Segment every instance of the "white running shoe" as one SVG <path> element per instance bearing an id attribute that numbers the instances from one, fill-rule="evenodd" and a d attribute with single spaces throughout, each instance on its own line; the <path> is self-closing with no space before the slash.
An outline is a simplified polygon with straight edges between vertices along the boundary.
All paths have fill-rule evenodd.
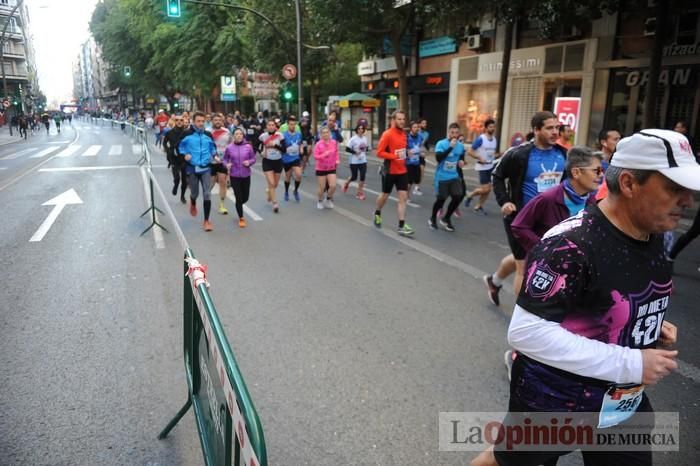
<path id="1" fill-rule="evenodd" d="M 419 186 L 415 186 L 413 190 L 413 194 L 418 196 L 422 196 L 423 194 Z"/>
<path id="2" fill-rule="evenodd" d="M 334 204 L 332 200 L 328 199 L 327 198 L 324 202 L 324 204 L 325 208 L 332 209 L 334 208 Z"/>
<path id="3" fill-rule="evenodd" d="M 324 209 L 324 205 L 323 202 L 319 201 L 317 201 L 317 209 L 322 210 Z"/>

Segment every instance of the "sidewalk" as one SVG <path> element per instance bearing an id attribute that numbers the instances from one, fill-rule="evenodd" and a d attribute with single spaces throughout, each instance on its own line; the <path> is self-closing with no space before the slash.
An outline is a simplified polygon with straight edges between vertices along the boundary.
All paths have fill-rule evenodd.
<path id="1" fill-rule="evenodd" d="M 14 128 L 12 137 L 10 135 L 8 126 L 0 126 L 0 146 L 8 144 L 15 142 L 18 142 L 22 140 L 19 136 L 18 132 Z"/>

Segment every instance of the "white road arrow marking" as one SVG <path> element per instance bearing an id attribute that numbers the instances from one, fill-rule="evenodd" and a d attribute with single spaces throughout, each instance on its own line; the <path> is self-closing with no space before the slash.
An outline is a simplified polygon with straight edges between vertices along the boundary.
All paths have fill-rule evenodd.
<path id="1" fill-rule="evenodd" d="M 64 207 L 69 204 L 82 204 L 83 202 L 79 197 L 73 188 L 72 188 L 44 203 L 41 205 L 53 205 L 54 207 L 48 216 L 29 240 L 31 242 L 38 242 L 42 240 L 60 214 Z"/>

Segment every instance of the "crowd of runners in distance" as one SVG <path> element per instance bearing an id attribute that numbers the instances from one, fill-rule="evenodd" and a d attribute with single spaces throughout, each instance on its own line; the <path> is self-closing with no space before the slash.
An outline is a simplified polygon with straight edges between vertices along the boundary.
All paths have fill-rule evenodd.
<path id="1" fill-rule="evenodd" d="M 9 124 L 12 130 L 17 132 L 18 136 L 26 140 L 28 136 L 40 132 L 44 128 L 48 135 L 50 131 L 51 122 L 53 122 L 59 134 L 61 131 L 61 123 L 67 121 L 71 126 L 73 117 L 72 113 L 58 112 L 48 112 L 28 114 L 22 113 L 11 115 Z"/>
<path id="2" fill-rule="evenodd" d="M 676 327 L 665 319 L 671 293 L 673 260 L 700 232 L 698 215 L 689 231 L 673 243 L 673 234 L 685 209 L 693 206 L 693 191 L 700 190 L 700 167 L 683 121 L 670 130 L 647 129 L 625 137 L 613 127 L 600 130 L 597 149 L 572 145 L 573 132 L 552 113 L 545 110 L 532 115 L 531 133 L 500 154 L 495 136 L 496 121 L 485 120 L 482 134 L 467 143 L 458 124 L 453 122 L 430 150 L 427 120 L 409 121 L 401 110 L 392 113 L 389 128 L 380 136 L 375 152 L 381 163 L 382 191 L 376 200 L 373 222 L 378 229 L 383 227 L 382 209 L 393 190 L 397 191 L 397 234 L 414 237 L 414 229 L 404 220 L 409 196 L 420 196 L 427 158 L 434 156 L 433 188 L 435 197 L 427 223 L 431 230 L 455 231 L 451 216 L 459 214 L 460 205 L 486 216 L 485 203 L 492 190 L 498 203 L 511 253 L 504 257 L 496 271 L 482 278 L 490 301 L 497 306 L 504 281 L 512 274 L 517 302 L 508 331 L 509 350 L 504 357 L 512 387 L 505 424 L 519 424 L 518 412 L 579 411 L 593 414 L 600 427 L 633 424 L 637 413 L 653 411 L 644 387 L 656 383 L 677 368 Z M 291 115 L 284 120 L 273 117 L 192 113 L 169 116 L 162 112 L 146 124 L 152 126 L 172 168 L 173 189 L 194 217 L 198 215 L 197 198 L 202 190 L 205 231 L 212 231 L 210 219 L 212 185 L 219 184 L 219 213 L 227 213 L 224 201 L 229 184 L 235 195 L 239 227 L 246 227 L 243 207 L 250 195 L 251 168 L 260 159 L 266 182 L 266 195 L 273 212 L 278 213 L 277 184 L 284 182 L 284 200 L 300 202 L 299 189 L 304 171 L 313 158 L 316 177 L 316 208 L 331 209 L 337 187 L 346 192 L 355 184 L 357 200 L 363 200 L 369 150 L 366 124 L 358 123 L 350 140 L 344 141 L 336 113 L 330 113 L 317 132 L 312 131 L 306 111 L 299 120 Z M 515 452 L 496 447 L 482 453 L 472 462 L 476 465 L 554 464 L 566 452 Z M 625 452 L 582 452 L 588 464 L 651 464 L 651 449 L 643 448 Z M 341 144 L 349 157 L 351 178 L 338 184 Z M 462 171 L 472 158 L 479 185 L 469 192 Z"/>

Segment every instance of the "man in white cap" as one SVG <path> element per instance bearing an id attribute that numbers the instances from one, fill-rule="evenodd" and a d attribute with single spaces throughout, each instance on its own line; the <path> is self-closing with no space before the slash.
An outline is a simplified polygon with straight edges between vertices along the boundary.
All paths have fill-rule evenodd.
<path id="1" fill-rule="evenodd" d="M 513 364 L 508 414 L 502 424 L 523 426 L 522 412 L 585 412 L 592 428 L 630 427 L 640 418 L 639 412 L 654 412 L 644 388 L 661 380 L 677 367 L 677 351 L 672 350 L 678 329 L 666 320 L 672 288 L 671 265 L 666 261 L 663 246 L 663 233 L 677 227 L 683 210 L 693 205 L 692 190 L 700 190 L 700 169 L 684 136 L 673 131 L 649 129 L 620 140 L 606 175 L 609 195 L 597 205 L 593 205 L 551 229 L 529 254 L 524 285 L 518 298 L 508 332 L 508 342 L 519 354 Z M 474 459 L 472 465 L 514 465 L 547 464 L 577 448 L 556 444 L 561 451 L 551 451 L 531 445 L 526 451 L 507 450 L 506 445 L 497 444 Z M 582 447 L 585 464 L 652 464 L 651 445 L 640 445 L 631 451 L 594 451 Z"/>

